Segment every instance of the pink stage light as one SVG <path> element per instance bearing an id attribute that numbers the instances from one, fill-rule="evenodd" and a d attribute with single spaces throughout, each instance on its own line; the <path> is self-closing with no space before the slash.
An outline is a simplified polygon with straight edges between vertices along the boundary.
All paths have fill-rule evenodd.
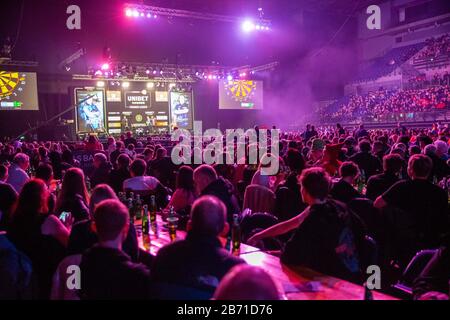
<path id="1" fill-rule="evenodd" d="M 157 17 L 156 13 L 155 15 L 152 17 L 156 19 Z"/>
<path id="2" fill-rule="evenodd" d="M 109 70 L 110 69 L 110 65 L 108 63 L 104 63 L 103 65 L 102 63 L 101 70 L 106 71 L 104 70 Z"/>
<path id="3" fill-rule="evenodd" d="M 208 80 L 212 80 L 213 76 L 212 75 L 208 75 Z"/>
<path id="4" fill-rule="evenodd" d="M 152 18 L 152 16 L 149 12 L 147 15 L 147 18 Z"/>
<path id="5" fill-rule="evenodd" d="M 133 11 L 132 10 L 128 8 L 127 10 L 126 8 L 125 14 L 127 17 L 131 17 L 133 15 Z"/>
<path id="6" fill-rule="evenodd" d="M 135 17 L 139 17 L 139 12 L 136 10 L 133 11 L 133 16 Z"/>

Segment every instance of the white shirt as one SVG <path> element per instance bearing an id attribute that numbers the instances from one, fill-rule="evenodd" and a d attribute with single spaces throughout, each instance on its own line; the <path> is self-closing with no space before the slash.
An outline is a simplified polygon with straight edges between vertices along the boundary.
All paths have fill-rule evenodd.
<path id="1" fill-rule="evenodd" d="M 123 189 L 125 190 L 129 190 L 144 191 L 157 189 L 156 188 L 159 182 L 159 180 L 154 177 L 150 176 L 137 176 L 139 177 L 135 177 L 125 180 L 123 184 Z"/>
<path id="2" fill-rule="evenodd" d="M 9 174 L 7 182 L 8 183 L 15 189 L 17 193 L 20 193 L 24 185 L 28 182 L 29 178 L 28 174 L 18 166 L 13 164 L 9 169 Z"/>

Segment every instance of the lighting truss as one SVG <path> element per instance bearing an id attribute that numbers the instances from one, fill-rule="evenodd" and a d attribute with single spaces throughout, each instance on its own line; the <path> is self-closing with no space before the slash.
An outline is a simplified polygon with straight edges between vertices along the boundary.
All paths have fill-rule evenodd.
<path id="1" fill-rule="evenodd" d="M 131 4 L 127 3 L 124 7 L 127 9 L 135 10 L 146 15 L 149 14 L 160 16 L 184 18 L 203 20 L 216 21 L 234 23 L 238 22 L 242 22 L 246 18 L 223 15 L 209 13 L 197 12 L 192 11 L 175 9 L 159 7 L 144 5 L 135 4 Z M 270 25 L 272 21 L 259 17 L 258 22 L 265 25 Z"/>
<path id="2" fill-rule="evenodd" d="M 8 58 L 0 57 L 0 66 L 5 66 L 24 67 L 38 67 L 39 63 L 35 61 L 20 61 L 12 60 Z"/>

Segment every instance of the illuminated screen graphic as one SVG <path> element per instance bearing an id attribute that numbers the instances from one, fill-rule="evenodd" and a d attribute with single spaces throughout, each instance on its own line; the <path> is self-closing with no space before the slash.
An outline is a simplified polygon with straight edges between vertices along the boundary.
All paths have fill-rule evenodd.
<path id="1" fill-rule="evenodd" d="M 77 105 L 77 111 L 76 115 L 77 125 L 77 132 L 90 133 L 97 133 L 106 131 L 105 124 L 105 94 L 103 90 L 91 90 L 75 89 L 75 97 Z"/>
<path id="2" fill-rule="evenodd" d="M 0 71 L 0 110 L 39 110 L 38 100 L 36 73 L 11 72 L 7 71 Z"/>
<path id="3" fill-rule="evenodd" d="M 263 81 L 245 80 L 225 80 L 220 82 L 219 83 L 219 109 L 234 109 L 247 110 L 245 109 L 259 110 L 263 109 Z"/>

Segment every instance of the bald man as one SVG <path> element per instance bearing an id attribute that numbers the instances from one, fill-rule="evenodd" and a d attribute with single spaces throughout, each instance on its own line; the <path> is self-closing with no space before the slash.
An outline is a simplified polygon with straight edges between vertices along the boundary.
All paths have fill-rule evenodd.
<path id="1" fill-rule="evenodd" d="M 264 270 L 258 267 L 246 265 L 238 265 L 231 270 L 222 280 L 214 295 L 215 300 L 283 300 L 283 295 L 282 290 L 278 283 Z"/>
<path id="2" fill-rule="evenodd" d="M 156 282 L 174 284 L 199 289 L 204 291 L 212 296 L 220 281 L 229 270 L 233 267 L 245 261 L 233 256 L 223 249 L 219 236 L 228 234 L 229 229 L 229 225 L 226 220 L 226 208 L 222 201 L 215 197 L 211 196 L 203 196 L 194 202 L 192 207 L 190 219 L 187 226 L 188 232 L 185 240 L 179 241 L 162 248 L 156 257 L 151 269 L 151 279 Z"/>
<path id="3" fill-rule="evenodd" d="M 240 214 L 240 209 L 236 198 L 233 194 L 233 188 L 231 183 L 221 177 L 219 177 L 213 167 L 209 165 L 203 165 L 194 170 L 194 181 L 196 189 L 197 194 L 201 196 L 207 195 L 211 195 L 217 197 L 224 203 L 226 207 L 227 217 L 227 221 L 230 223 L 234 214 Z"/>

